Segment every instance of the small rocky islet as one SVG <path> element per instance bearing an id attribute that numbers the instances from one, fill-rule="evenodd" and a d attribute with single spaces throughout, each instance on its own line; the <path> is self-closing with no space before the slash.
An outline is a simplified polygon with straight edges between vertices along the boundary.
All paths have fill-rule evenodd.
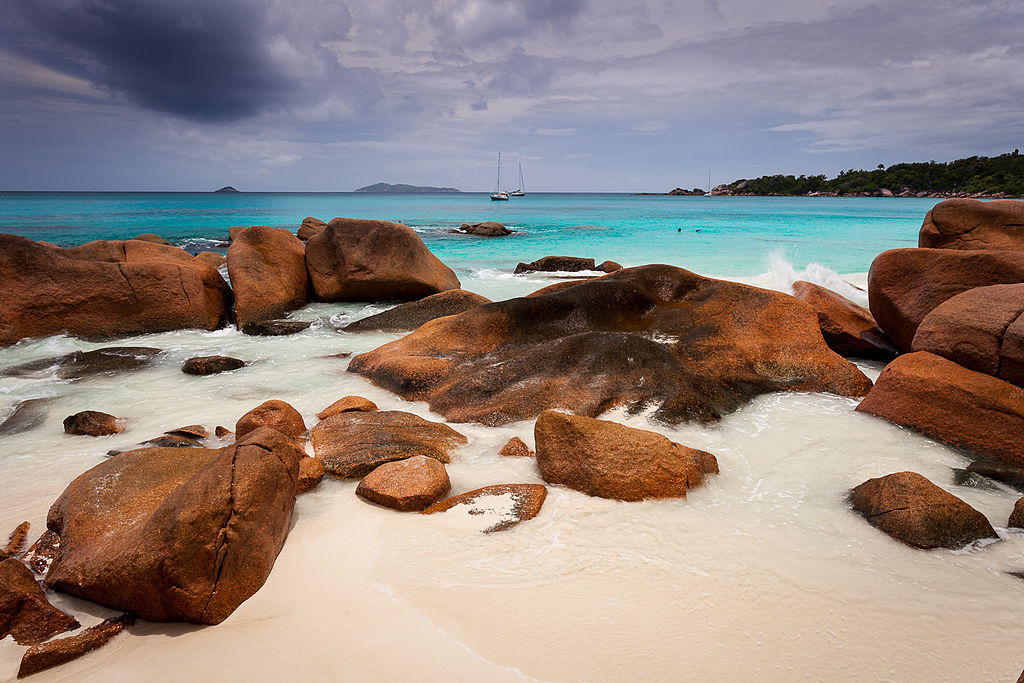
<path id="1" fill-rule="evenodd" d="M 457 509 L 487 520 L 486 533 L 506 531 L 542 513 L 548 485 L 613 500 L 683 499 L 719 473 L 719 458 L 656 433 L 599 418 L 611 409 L 644 412 L 663 424 L 716 421 L 761 394 L 781 391 L 828 392 L 860 401 L 857 410 L 911 429 L 969 454 L 968 472 L 1024 490 L 1024 202 L 956 200 L 939 203 L 925 218 L 918 247 L 879 254 L 869 274 L 869 311 L 818 285 L 798 281 L 791 295 L 704 277 L 670 265 L 622 266 L 578 257 L 551 257 L 523 265 L 522 271 L 592 271 L 586 277 L 552 285 L 525 297 L 494 302 L 461 289 L 458 279 L 408 227 L 386 221 L 305 219 L 299 233 L 258 225 L 235 230 L 226 258 L 230 287 L 210 257 L 196 257 L 152 237 L 63 249 L 10 235 L 0 235 L 0 270 L 14 295 L 1 300 L 0 345 L 62 332 L 90 340 L 186 328 L 215 329 L 230 323 L 273 335 L 299 331 L 276 327 L 282 317 L 312 301 L 408 301 L 346 327 L 345 333 L 382 329 L 409 334 L 351 359 L 349 370 L 409 401 L 425 401 L 451 425 L 388 409 L 359 396 L 340 397 L 323 408 L 312 428 L 286 401 L 268 400 L 239 418 L 233 429 L 187 424 L 108 458 L 73 481 L 50 508 L 45 533 L 26 550 L 29 523 L 20 524 L 0 551 L 0 633 L 28 646 L 19 677 L 62 663 L 101 645 L 138 619 L 219 624 L 263 585 L 289 533 L 296 496 L 316 487 L 326 475 L 355 482 L 352 492 L 375 506 L 430 515 Z M 999 539 L 989 519 L 963 501 L 915 472 L 896 472 L 858 484 L 849 491 L 850 510 L 901 543 L 921 549 L 952 548 Z M 493 426 L 534 419 L 535 452 L 518 437 L 493 456 L 533 457 L 542 484 L 499 482 L 469 491 L 445 469 L 467 442 L 457 423 Z M 57 376 L 72 382 L 145 368 L 162 351 L 148 347 L 107 347 L 6 368 L 9 377 Z M 79 622 L 48 603 L 47 591 L 62 591 L 126 613 L 65 637 Z M 123 418 L 87 409 L 65 419 L 67 432 L 97 438 L 132 428 Z M 0 426 L 0 434 L 39 428 L 50 402 L 33 399 L 22 403 Z M 186 363 L 186 375 L 245 370 L 245 360 L 201 356 Z M 849 360 L 850 356 L 890 362 L 874 384 Z M 1004 526 L 1024 526 L 1024 497 Z"/>

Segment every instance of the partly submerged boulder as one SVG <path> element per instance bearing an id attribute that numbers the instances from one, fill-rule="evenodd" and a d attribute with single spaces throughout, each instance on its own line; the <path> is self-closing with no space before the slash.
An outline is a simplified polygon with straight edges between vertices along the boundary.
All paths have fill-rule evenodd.
<path id="1" fill-rule="evenodd" d="M 857 407 L 857 411 L 878 416 L 970 453 L 1018 467 L 1024 466 L 1024 389 L 993 377 L 964 368 L 951 361 L 927 352 L 918 352 L 898 357 L 883 370 L 869 394 Z"/>
<path id="2" fill-rule="evenodd" d="M 688 490 L 701 484 L 707 475 L 719 473 L 718 462 L 712 454 L 680 445 L 657 433 L 633 428 L 612 422 L 544 410 L 537 419 L 535 426 L 537 462 L 542 477 L 548 484 L 560 484 L 592 496 L 628 501 L 676 497 L 685 498 Z"/>
<path id="3" fill-rule="evenodd" d="M 28 431 L 44 423 L 50 409 L 53 399 L 48 398 L 25 399 L 14 405 L 10 413 L 0 420 L 0 435 L 11 435 Z"/>
<path id="4" fill-rule="evenodd" d="M 943 201 L 935 205 L 926 216 L 919 234 L 919 247 L 968 250 L 1024 250 L 1024 201 L 1007 200 L 987 201 L 965 198 L 956 198 Z"/>
<path id="5" fill-rule="evenodd" d="M 435 458 L 418 455 L 407 459 L 385 463 L 374 469 L 361 480 L 356 489 L 356 494 L 373 502 L 400 511 L 420 511 L 432 504 L 449 491 L 450 481 L 444 465 Z"/>
<path id="6" fill-rule="evenodd" d="M 878 325 L 901 351 L 910 351 L 917 328 L 928 314 L 945 301 L 970 289 L 992 285 L 1024 283 L 1024 251 L 968 251 L 918 248 L 889 250 L 874 258 L 869 274 L 868 289 L 870 310 Z"/>
<path id="7" fill-rule="evenodd" d="M 241 331 L 245 334 L 251 336 L 287 336 L 300 333 L 310 328 L 312 323 L 308 321 L 286 320 L 263 320 L 248 322 L 241 326 Z"/>
<path id="8" fill-rule="evenodd" d="M 914 351 L 926 351 L 940 355 L 964 367 L 991 375 L 1020 386 L 1024 386 L 1024 283 L 1012 285 L 997 285 L 975 288 L 959 294 L 940 304 L 923 319 L 914 336 L 912 347 Z"/>
<path id="9" fill-rule="evenodd" d="M 807 303 L 815 310 L 824 339 L 830 348 L 842 356 L 886 360 L 891 360 L 900 352 L 878 327 L 869 311 L 833 291 L 819 285 L 804 281 L 798 281 L 793 284 L 793 293 L 795 297 Z"/>
<path id="10" fill-rule="evenodd" d="M 1018 499 L 1010 516 L 1007 523 L 1007 526 L 1013 528 L 1024 528 L 1024 496 L 1023 498 Z"/>
<path id="11" fill-rule="evenodd" d="M 386 311 L 356 321 L 345 326 L 343 331 L 384 331 L 391 332 L 415 330 L 423 324 L 437 318 L 460 313 L 491 301 L 480 295 L 460 289 L 453 289 L 426 297 L 417 301 L 404 303 Z"/>
<path id="12" fill-rule="evenodd" d="M 227 252 L 227 267 L 235 298 L 235 318 L 239 328 L 250 322 L 275 319 L 294 309 L 304 306 L 309 300 L 308 278 L 305 263 L 305 247 L 297 237 L 286 229 L 255 225 L 241 233 L 232 243 Z"/>
<path id="13" fill-rule="evenodd" d="M 503 224 L 493 221 L 486 221 L 476 224 L 462 224 L 458 231 L 464 234 L 468 234 L 485 237 L 506 236 L 513 233 Z"/>
<path id="14" fill-rule="evenodd" d="M 112 415 L 98 411 L 86 410 L 67 417 L 63 423 L 65 433 L 74 435 L 103 436 L 118 434 L 125 431 L 124 420 Z"/>
<path id="15" fill-rule="evenodd" d="M 74 618 L 51 605 L 28 567 L 16 559 L 4 559 L 0 564 L 0 640 L 10 635 L 20 645 L 31 645 L 42 642 L 59 633 L 78 627 L 78 623 Z"/>
<path id="16" fill-rule="evenodd" d="M 538 515 L 547 496 L 547 488 L 540 484 L 502 484 L 488 486 L 461 494 L 438 502 L 423 510 L 422 514 L 433 514 L 454 509 L 463 511 L 477 521 L 483 533 L 490 533 L 509 529 Z"/>
<path id="17" fill-rule="evenodd" d="M 529 448 L 525 442 L 518 437 L 512 437 L 499 452 L 499 456 L 504 457 L 535 457 L 535 452 Z"/>
<path id="18" fill-rule="evenodd" d="M 302 437 L 306 433 L 307 429 L 301 414 L 292 406 L 286 402 L 279 400 L 268 400 L 245 414 L 235 423 L 235 436 L 236 440 L 261 427 L 270 427 L 287 436 L 294 438 Z"/>
<path id="19" fill-rule="evenodd" d="M 419 455 L 431 457 L 442 463 L 450 462 L 450 452 L 467 442 L 466 438 L 447 425 L 426 420 L 410 413 L 399 411 L 380 411 L 368 412 L 356 411 L 336 414 L 322 421 L 311 430 L 311 439 L 316 457 L 321 459 L 328 473 L 341 478 L 361 478 L 382 464 Z"/>
<path id="20" fill-rule="evenodd" d="M 152 448 L 130 451 L 108 459 L 75 479 L 50 509 L 47 525 L 60 536 L 60 546 L 45 581 L 52 588 L 154 621 L 179 621 L 212 624 L 221 622 L 263 585 L 287 536 L 295 497 L 299 459 L 304 455 L 293 440 L 270 428 L 260 428 L 230 447 L 215 450 Z"/>
<path id="21" fill-rule="evenodd" d="M 972 461 L 965 470 L 1003 483 L 1019 491 L 1024 493 L 1024 468 L 986 460 Z"/>
<path id="22" fill-rule="evenodd" d="M 409 400 L 429 401 L 431 409 L 456 422 L 475 421 L 494 426 L 530 418 L 548 407 L 593 417 L 619 405 L 637 411 L 656 406 L 656 417 L 672 424 L 688 419 L 715 420 L 760 393 L 783 390 L 826 391 L 847 396 L 864 396 L 871 382 L 853 365 L 832 352 L 823 341 L 814 312 L 807 305 L 787 295 L 741 284 L 705 278 L 672 266 L 654 265 L 624 270 L 549 293 L 481 305 L 460 314 L 430 321 L 408 336 L 353 358 L 348 369 Z"/>
<path id="23" fill-rule="evenodd" d="M 66 380 L 75 380 L 98 375 L 112 376 L 119 373 L 131 371 L 150 366 L 155 360 L 156 356 L 162 353 L 161 349 L 148 347 L 105 347 L 90 351 L 77 351 L 60 356 L 35 360 L 8 368 L 1 373 L 4 376 L 24 377 L 36 379 L 47 379 L 51 377 Z"/>
<path id="24" fill-rule="evenodd" d="M 182 366 L 182 372 L 192 375 L 203 376 L 236 370 L 246 365 L 246 362 L 240 359 L 224 356 L 206 356 L 187 359 Z"/>
<path id="25" fill-rule="evenodd" d="M 306 241 L 326 228 L 327 224 L 323 221 L 314 217 L 307 216 L 302 222 L 296 234 L 298 240 Z"/>
<path id="26" fill-rule="evenodd" d="M 547 256 L 529 263 L 519 263 L 515 270 L 515 274 L 535 272 L 568 272 L 595 271 L 595 259 L 569 256 Z"/>
<path id="27" fill-rule="evenodd" d="M 4 283 L 4 295 L 0 300 L 0 346 L 10 345 L 22 339 L 66 332 L 83 338 L 100 339 L 186 328 L 215 329 L 225 324 L 229 317 L 231 293 L 218 271 L 178 248 L 136 240 L 103 242 L 93 242 L 70 249 L 55 248 L 18 236 L 0 234 L 0 278 Z"/>
<path id="28" fill-rule="evenodd" d="M 306 263 L 314 291 L 319 299 L 330 302 L 347 301 L 413 300 L 451 289 L 459 288 L 460 284 L 454 272 L 433 255 L 414 231 L 406 226 L 386 221 L 334 218 L 324 230 L 310 238 L 306 246 Z"/>
<path id="29" fill-rule="evenodd" d="M 943 490 L 921 475 L 913 472 L 900 472 L 867 481 L 851 490 L 850 500 L 853 509 L 863 515 L 869 523 L 899 541 L 911 546 L 924 549 L 944 548 L 957 549 L 980 539 L 999 538 L 984 515 L 957 497 Z"/>

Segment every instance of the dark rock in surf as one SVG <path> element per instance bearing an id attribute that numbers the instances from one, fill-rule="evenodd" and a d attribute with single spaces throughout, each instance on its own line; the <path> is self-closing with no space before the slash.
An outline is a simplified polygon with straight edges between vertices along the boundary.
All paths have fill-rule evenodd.
<path id="1" fill-rule="evenodd" d="M 591 258 L 560 256 L 547 256 L 530 263 L 519 263 L 514 272 L 518 274 L 534 272 L 568 272 L 595 271 L 595 260 Z"/>
<path id="2" fill-rule="evenodd" d="M 197 357 L 189 359 L 182 365 L 182 371 L 186 374 L 203 376 L 236 370 L 246 365 L 245 361 L 231 357 L 221 356 L 210 356 L 206 357 Z"/>
<path id="3" fill-rule="evenodd" d="M 415 330 L 426 322 L 441 317 L 457 314 L 486 303 L 491 303 L 489 299 L 477 294 L 460 289 L 453 289 L 426 297 L 417 301 L 404 303 L 386 311 L 356 321 L 345 326 L 343 330 L 348 332 L 371 331 L 386 331 L 390 332 Z"/>
<path id="4" fill-rule="evenodd" d="M 514 233 L 502 224 L 494 221 L 485 221 L 477 224 L 465 224 L 461 225 L 457 232 L 465 234 L 487 237 L 505 236 Z"/>
<path id="5" fill-rule="evenodd" d="M 52 399 L 46 398 L 28 399 L 17 403 L 11 413 L 0 422 L 0 435 L 12 435 L 28 431 L 38 426 L 44 422 L 49 413 L 49 409 Z"/>
<path id="6" fill-rule="evenodd" d="M 125 432 L 124 420 L 103 412 L 86 410 L 67 417 L 63 422 L 65 433 L 75 435 L 106 436 Z"/>
<path id="7" fill-rule="evenodd" d="M 296 334 L 306 330 L 310 328 L 311 323 L 307 321 L 281 320 L 265 320 L 263 321 L 247 322 L 241 327 L 241 331 L 245 334 L 251 336 L 286 336 Z"/>
<path id="8" fill-rule="evenodd" d="M 981 475 L 1005 484 L 1023 493 L 1024 493 L 1024 468 L 1013 466 L 991 461 L 973 461 L 966 467 L 967 471 Z"/>
<path id="9" fill-rule="evenodd" d="M 2 376 L 22 377 L 40 379 L 54 377 L 65 380 L 75 380 L 98 375 L 112 376 L 119 373 L 136 370 L 150 366 L 162 351 L 156 348 L 144 347 L 107 347 L 90 351 L 77 351 L 61 356 L 36 360 L 10 367 L 1 372 Z"/>

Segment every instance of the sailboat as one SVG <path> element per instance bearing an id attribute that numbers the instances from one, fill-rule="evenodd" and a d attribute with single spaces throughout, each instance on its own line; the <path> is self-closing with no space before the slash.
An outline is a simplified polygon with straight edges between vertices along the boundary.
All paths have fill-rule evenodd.
<path id="1" fill-rule="evenodd" d="M 519 162 L 519 188 L 508 193 L 510 197 L 521 197 L 525 196 L 525 192 L 522 169 L 521 162 Z"/>
<path id="2" fill-rule="evenodd" d="M 497 177 L 495 187 L 495 191 L 489 196 L 492 201 L 509 201 L 509 193 L 500 190 L 501 157 L 500 151 L 498 154 Z"/>

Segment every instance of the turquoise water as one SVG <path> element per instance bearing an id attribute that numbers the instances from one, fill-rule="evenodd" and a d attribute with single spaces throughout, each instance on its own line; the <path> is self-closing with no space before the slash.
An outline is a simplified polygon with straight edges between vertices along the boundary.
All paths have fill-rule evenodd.
<path id="1" fill-rule="evenodd" d="M 96 239 L 123 239 L 151 231 L 192 251 L 210 249 L 226 239 L 228 226 L 262 224 L 295 229 L 307 214 L 326 220 L 336 216 L 398 220 L 416 229 L 432 251 L 457 270 L 510 269 L 517 263 L 552 254 L 594 257 L 598 262 L 609 259 L 627 266 L 655 262 L 670 263 L 708 275 L 745 276 L 766 272 L 771 254 L 781 255 L 798 269 L 814 262 L 843 273 L 866 271 L 875 255 L 886 249 L 915 246 L 923 216 L 938 200 L 890 198 L 762 198 L 639 196 L 623 194 L 533 194 L 506 202 L 491 202 L 486 194 L 378 195 L 343 193 L 0 193 L 0 231 L 69 246 Z M 514 236 L 494 239 L 449 234 L 462 223 L 496 219 L 518 232 Z"/>

